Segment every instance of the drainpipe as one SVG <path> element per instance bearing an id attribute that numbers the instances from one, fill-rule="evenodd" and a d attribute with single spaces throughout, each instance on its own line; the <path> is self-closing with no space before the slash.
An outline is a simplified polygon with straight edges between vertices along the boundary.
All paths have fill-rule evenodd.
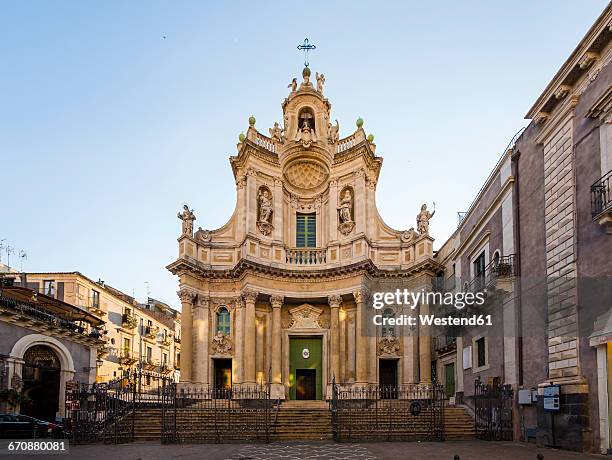
<path id="1" fill-rule="evenodd" d="M 520 233 L 521 229 L 520 222 L 520 208 L 519 204 L 520 196 L 519 188 L 520 182 L 519 162 L 520 156 L 520 150 L 512 153 L 511 159 L 513 167 L 514 180 L 513 189 L 514 200 L 513 198 L 514 228 L 515 262 L 515 273 L 517 281 L 516 285 L 517 293 L 517 324 L 518 354 L 518 385 L 523 386 L 523 346 L 522 323 L 522 306 L 521 283 L 521 242 Z"/>

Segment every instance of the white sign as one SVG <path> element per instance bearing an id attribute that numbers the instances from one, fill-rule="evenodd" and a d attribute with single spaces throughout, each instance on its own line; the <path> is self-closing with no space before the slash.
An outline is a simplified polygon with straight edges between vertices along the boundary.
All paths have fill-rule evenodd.
<path id="1" fill-rule="evenodd" d="M 464 370 L 469 369 L 472 367 L 472 347 L 471 345 L 469 346 L 464 348 L 463 351 L 463 368 Z"/>

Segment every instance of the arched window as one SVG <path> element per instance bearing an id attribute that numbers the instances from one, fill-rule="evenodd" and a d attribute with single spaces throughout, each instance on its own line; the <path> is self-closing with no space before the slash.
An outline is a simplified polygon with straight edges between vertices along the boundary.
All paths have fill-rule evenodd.
<path id="1" fill-rule="evenodd" d="M 384 337 L 388 336 L 393 337 L 395 336 L 395 326 L 383 323 L 382 330 L 382 336 Z M 394 312 L 391 308 L 388 308 L 383 311 L 383 320 L 388 318 L 392 318 L 396 317 Z"/>
<path id="2" fill-rule="evenodd" d="M 226 307 L 221 307 L 217 313 L 217 320 L 216 331 L 225 334 L 230 334 L 230 314 Z"/>

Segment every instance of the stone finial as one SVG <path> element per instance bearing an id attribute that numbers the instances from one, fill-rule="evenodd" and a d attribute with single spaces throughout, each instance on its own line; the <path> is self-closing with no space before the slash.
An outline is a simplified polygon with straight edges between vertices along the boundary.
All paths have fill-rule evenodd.
<path id="1" fill-rule="evenodd" d="M 186 288 L 181 288 L 177 293 L 182 303 L 189 303 L 193 304 L 196 298 L 197 294 L 193 291 L 190 290 Z"/>
<path id="2" fill-rule="evenodd" d="M 339 295 L 336 294 L 328 296 L 328 301 L 329 305 L 333 308 L 336 308 L 340 306 L 342 302 L 342 297 Z"/>
<path id="3" fill-rule="evenodd" d="M 182 221 L 182 234 L 187 235 L 191 237 L 193 236 L 193 223 L 196 219 L 193 209 L 189 209 L 188 204 L 184 204 L 182 212 L 177 213 L 177 217 Z"/>
<path id="4" fill-rule="evenodd" d="M 250 128 L 254 128 L 256 122 L 256 118 L 252 115 L 251 115 L 248 120 Z"/>
<path id="5" fill-rule="evenodd" d="M 273 308 L 281 308 L 284 302 L 284 297 L 279 295 L 272 295 L 270 298 L 270 302 Z"/>
<path id="6" fill-rule="evenodd" d="M 364 120 L 360 117 L 356 120 L 356 125 L 358 129 L 362 128 L 363 124 L 364 124 Z"/>

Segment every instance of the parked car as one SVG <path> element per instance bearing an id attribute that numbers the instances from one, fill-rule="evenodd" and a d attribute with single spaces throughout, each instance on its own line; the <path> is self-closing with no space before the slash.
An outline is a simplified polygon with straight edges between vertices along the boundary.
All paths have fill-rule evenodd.
<path id="1" fill-rule="evenodd" d="M 0 414 L 0 438 L 11 439 L 27 439 L 47 437 L 51 436 L 58 437 L 62 437 L 63 433 L 63 428 L 57 424 L 37 419 L 29 416 L 18 414 Z"/>

